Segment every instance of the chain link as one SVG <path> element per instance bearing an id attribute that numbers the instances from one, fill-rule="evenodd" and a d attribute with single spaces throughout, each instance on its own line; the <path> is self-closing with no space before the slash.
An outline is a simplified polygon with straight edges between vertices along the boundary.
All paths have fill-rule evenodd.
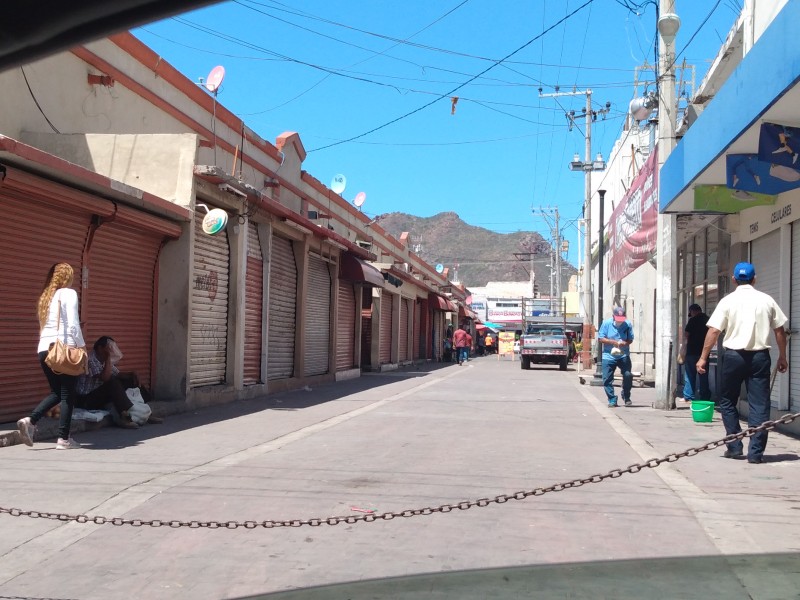
<path id="1" fill-rule="evenodd" d="M 337 525 L 342 523 L 351 524 L 362 522 L 388 521 L 398 517 L 407 518 L 469 509 L 475 507 L 485 507 L 491 504 L 503 504 L 511 500 L 523 500 L 531 496 L 537 497 L 552 492 L 562 491 L 605 480 L 618 478 L 625 474 L 637 473 L 648 468 L 655 468 L 666 462 L 670 463 L 750 437 L 759 432 L 774 430 L 776 426 L 789 423 L 800 418 L 800 413 L 792 413 L 743 431 L 697 447 L 636 463 L 624 468 L 613 469 L 608 472 L 525 491 L 499 495 L 492 498 L 482 498 L 437 506 L 403 510 L 398 512 L 373 513 L 305 519 L 250 521 L 187 521 L 155 519 L 151 520 L 68 514 L 0 507 L 0 513 L 16 517 L 38 518 L 68 522 L 87 523 L 99 525 L 109 524 L 117 526 L 226 529 L 245 529 Z"/>

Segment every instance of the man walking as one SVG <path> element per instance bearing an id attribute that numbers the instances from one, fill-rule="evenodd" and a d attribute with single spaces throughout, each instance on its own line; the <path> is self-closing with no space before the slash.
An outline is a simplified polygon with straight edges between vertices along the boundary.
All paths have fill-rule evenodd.
<path id="1" fill-rule="evenodd" d="M 626 310 L 619 306 L 613 309 L 612 317 L 603 321 L 598 332 L 598 341 L 603 344 L 602 365 L 603 384 L 607 395 L 609 408 L 616 408 L 618 404 L 613 385 L 614 373 L 618 367 L 622 375 L 622 397 L 626 407 L 632 406 L 631 392 L 633 377 L 631 369 L 630 350 L 630 345 L 634 339 L 632 326 L 626 317 Z"/>
<path id="2" fill-rule="evenodd" d="M 773 298 L 753 287 L 756 278 L 754 266 L 747 262 L 741 262 L 734 267 L 733 278 L 736 289 L 721 300 L 707 323 L 708 329 L 700 358 L 696 364 L 698 373 L 705 373 L 709 354 L 717 342 L 720 332 L 726 331 L 723 339 L 722 382 L 720 410 L 727 435 L 741 432 L 737 405 L 742 383 L 746 384 L 749 410 L 747 423 L 751 427 L 760 426 L 770 416 L 770 383 L 771 363 L 769 339 L 769 330 L 773 331 L 778 345 L 779 355 L 776 368 L 783 374 L 788 368 L 786 353 L 787 340 L 784 325 L 789 321 Z M 749 463 L 757 464 L 762 462 L 768 436 L 767 430 L 750 437 L 747 459 Z M 743 456 L 743 444 L 741 440 L 728 444 L 724 458 L 739 458 Z"/>
<path id="3" fill-rule="evenodd" d="M 468 334 L 460 324 L 458 328 L 453 334 L 453 341 L 457 354 L 457 361 L 459 366 L 467 360 L 467 338 Z"/>
<path id="4" fill-rule="evenodd" d="M 699 304 L 693 304 L 689 306 L 689 319 L 684 330 L 685 334 L 683 348 L 683 355 L 685 382 L 683 396 L 686 402 L 696 399 L 710 399 L 708 373 L 698 374 L 696 364 L 700 357 L 708 328 L 706 324 L 710 318 L 703 311 Z"/>

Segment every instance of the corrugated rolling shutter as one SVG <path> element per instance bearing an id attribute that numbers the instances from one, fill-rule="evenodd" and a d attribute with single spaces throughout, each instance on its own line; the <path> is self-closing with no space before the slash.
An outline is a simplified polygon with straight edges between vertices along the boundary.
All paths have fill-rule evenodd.
<path id="1" fill-rule="evenodd" d="M 408 333 L 409 317 L 410 313 L 408 303 L 409 303 L 408 299 L 400 298 L 400 321 L 399 325 L 400 329 L 399 334 L 399 361 L 407 361 L 409 357 L 409 337 Z"/>
<path id="2" fill-rule="evenodd" d="M 269 320 L 267 360 L 267 379 L 272 380 L 292 377 L 294 370 L 295 337 L 296 325 L 297 271 L 292 242 L 287 239 L 273 235 L 271 244 L 270 265 L 269 298 L 268 306 Z"/>
<path id="3" fill-rule="evenodd" d="M 0 197 L 0 208 L 7 226 L 0 237 L 0 279 L 3 289 L 0 299 L 0 328 L 3 338 L 0 348 L 0 421 L 5 422 L 14 420 L 28 413 L 50 392 L 36 355 L 39 333 L 36 305 L 43 288 L 49 268 L 57 262 L 68 262 L 76 272 L 73 287 L 81 295 L 82 256 L 91 221 L 90 214 L 69 211 L 29 199 L 11 198 L 2 193 Z"/>
<path id="4" fill-rule="evenodd" d="M 757 289 L 777 299 L 779 295 L 780 286 L 779 261 L 775 259 L 780 253 L 780 230 L 776 230 L 751 242 L 751 261 L 754 265 L 757 276 L 756 285 Z M 773 339 L 771 343 L 772 347 L 770 352 L 773 368 L 776 363 L 778 356 L 778 349 Z M 779 389 L 776 385 L 772 390 L 771 400 L 772 406 L 778 406 Z"/>
<path id="5" fill-rule="evenodd" d="M 326 374 L 329 368 L 330 323 L 331 303 L 331 278 L 327 261 L 314 255 L 309 255 L 308 266 L 308 290 L 306 298 L 305 325 L 305 359 L 304 376 Z"/>
<path id="6" fill-rule="evenodd" d="M 789 341 L 790 396 L 789 401 L 789 412 L 797 412 L 800 408 L 800 221 L 794 221 L 792 225 L 791 295 L 790 328 L 798 333 L 791 334 Z"/>
<path id="7" fill-rule="evenodd" d="M 413 349 L 413 358 L 418 359 L 422 356 L 423 348 L 423 342 L 421 333 L 422 311 L 422 304 L 418 299 L 415 304 L 414 312 L 413 333 L 414 340 Z"/>
<path id="8" fill-rule="evenodd" d="M 338 299 L 336 349 L 336 371 L 351 369 L 355 366 L 355 305 L 354 284 L 339 279 Z"/>
<path id="9" fill-rule="evenodd" d="M 244 384 L 249 385 L 261 383 L 262 333 L 263 281 L 263 259 L 257 226 L 253 223 L 248 223 L 248 245 L 246 271 L 245 300 L 244 372 Z"/>
<path id="10" fill-rule="evenodd" d="M 386 290 L 382 290 L 381 294 L 380 315 L 380 339 L 379 358 L 381 364 L 386 364 L 391 362 L 392 333 L 392 319 L 394 296 Z"/>
<path id="11" fill-rule="evenodd" d="M 135 371 L 143 385 L 150 386 L 151 376 L 153 336 L 154 276 L 162 236 L 112 222 L 101 225 L 95 233 L 88 256 L 88 285 L 84 293 L 83 313 L 87 316 L 84 331 L 85 341 L 89 347 L 102 335 L 108 335 L 114 338 L 123 354 L 119 367 L 123 371 Z"/>
<path id="12" fill-rule="evenodd" d="M 196 213 L 195 224 L 194 261 L 190 355 L 190 387 L 213 385 L 223 383 L 226 378 L 228 315 L 229 250 L 227 234 L 225 230 L 213 236 L 203 232 L 201 227 L 203 215 L 201 211 Z"/>

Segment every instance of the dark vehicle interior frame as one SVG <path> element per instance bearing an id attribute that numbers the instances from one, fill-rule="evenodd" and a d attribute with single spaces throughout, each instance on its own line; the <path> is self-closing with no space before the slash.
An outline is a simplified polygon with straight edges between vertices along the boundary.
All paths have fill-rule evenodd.
<path id="1" fill-rule="evenodd" d="M 205 6 L 215 4 L 220 0 L 72 0 L 66 3 L 61 0 L 47 0 L 40 2 L 29 0 L 7 0 L 2 3 L 3 13 L 0 19 L 0 72 L 26 64 L 83 43 L 91 41 L 153 21 Z"/>

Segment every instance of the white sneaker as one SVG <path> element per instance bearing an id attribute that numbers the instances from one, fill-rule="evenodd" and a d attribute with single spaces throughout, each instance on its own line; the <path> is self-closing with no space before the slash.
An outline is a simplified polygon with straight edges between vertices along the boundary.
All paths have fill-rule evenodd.
<path id="1" fill-rule="evenodd" d="M 33 446 L 33 440 L 36 429 L 29 416 L 17 421 L 17 424 L 22 441 L 28 446 Z"/>
<path id="2" fill-rule="evenodd" d="M 77 442 L 71 437 L 67 441 L 59 437 L 56 444 L 56 450 L 60 450 L 77 449 L 81 448 L 81 445 Z"/>

